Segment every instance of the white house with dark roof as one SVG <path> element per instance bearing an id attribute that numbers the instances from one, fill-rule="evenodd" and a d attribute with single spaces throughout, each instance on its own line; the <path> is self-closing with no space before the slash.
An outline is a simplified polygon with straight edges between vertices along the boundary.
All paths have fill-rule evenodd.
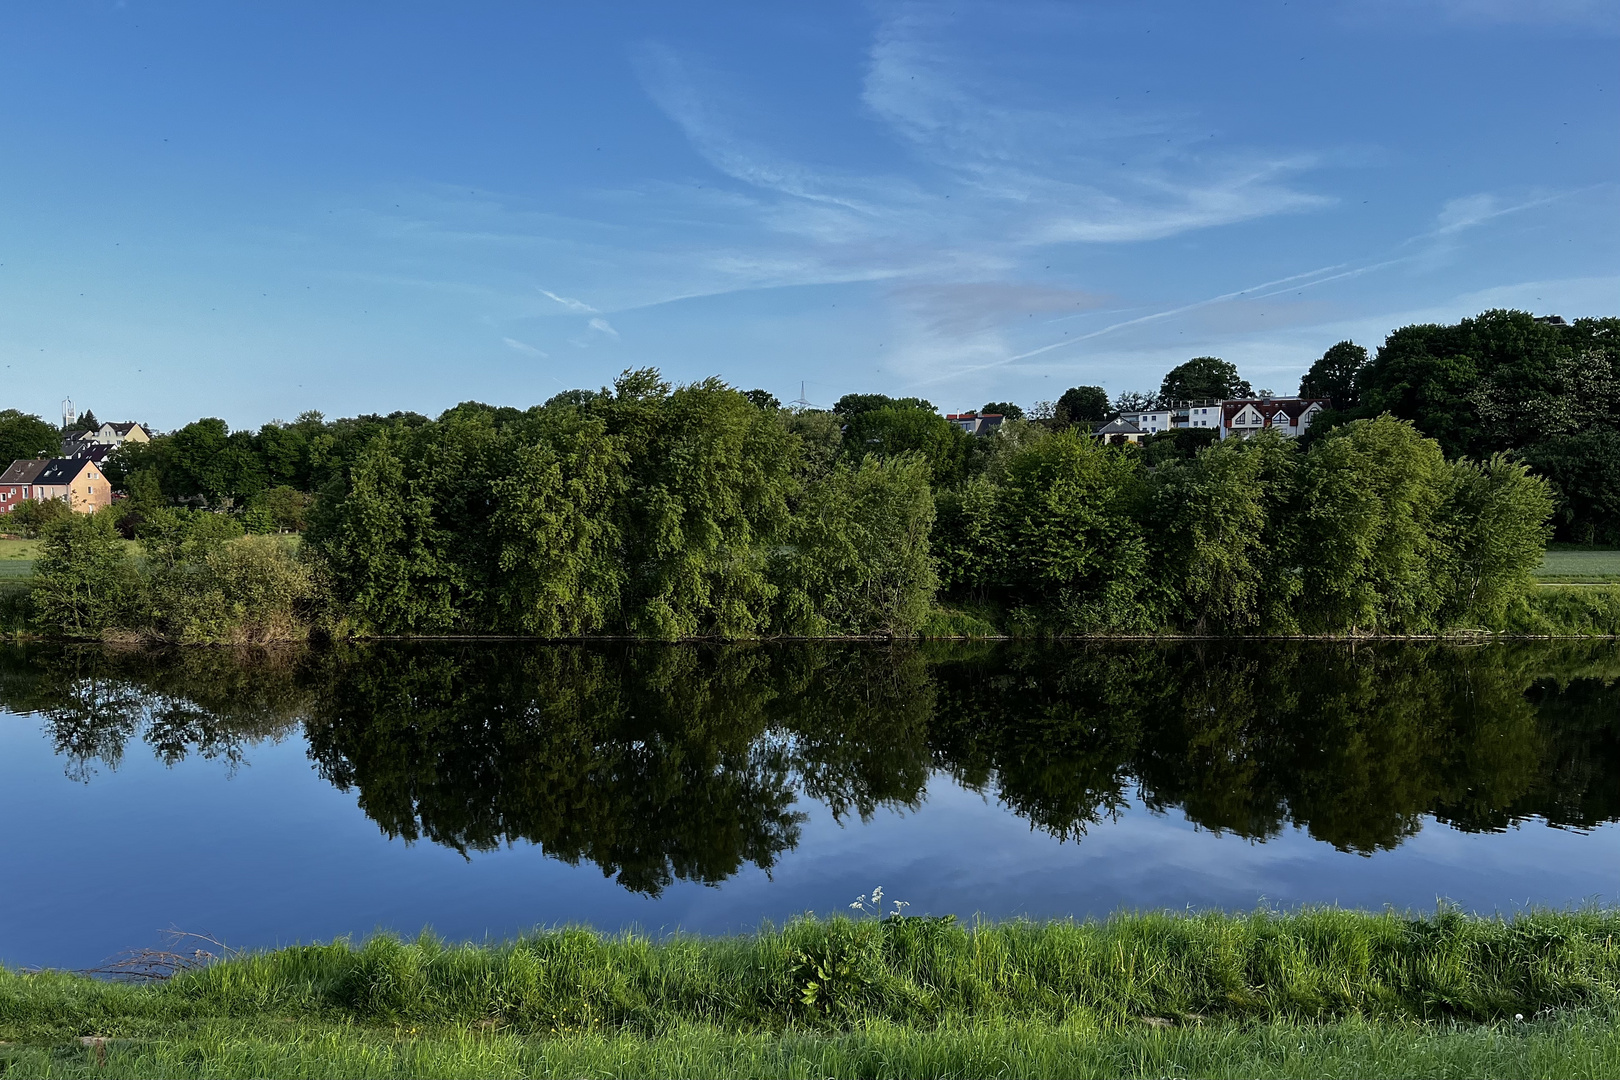
<path id="1" fill-rule="evenodd" d="M 1102 442 L 1115 445 L 1140 443 L 1146 434 L 1140 427 L 1121 416 L 1095 429 L 1093 435 Z"/>

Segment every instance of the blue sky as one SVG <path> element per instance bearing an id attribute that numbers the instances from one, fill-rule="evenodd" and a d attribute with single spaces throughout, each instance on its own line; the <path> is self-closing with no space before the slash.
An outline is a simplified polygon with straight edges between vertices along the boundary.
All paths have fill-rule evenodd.
<path id="1" fill-rule="evenodd" d="M 1342 337 L 1375 346 L 1392 327 L 1511 306 L 1572 316 L 1620 312 L 1620 3 L 1576 0 L 1295 0 L 1286 3 L 544 4 L 14 2 L 0 8 L 0 353 L 8 405 L 53 416 L 65 394 L 102 416 L 174 426 L 206 414 L 246 427 L 315 407 L 328 414 L 442 408 L 468 398 L 526 407 L 568 387 L 603 385 L 624 367 L 656 365 L 677 381 L 712 376 L 825 405 L 848 390 L 924 395 L 946 410 L 1053 398 L 1073 384 L 1152 390 L 1172 364 L 1201 353 L 1231 359 L 1256 386 L 1291 392 L 1309 361 Z"/>

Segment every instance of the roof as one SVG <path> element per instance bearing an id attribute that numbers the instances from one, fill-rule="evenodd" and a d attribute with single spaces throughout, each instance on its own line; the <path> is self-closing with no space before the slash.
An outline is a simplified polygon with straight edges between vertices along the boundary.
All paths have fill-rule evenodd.
<path id="1" fill-rule="evenodd" d="M 82 471 L 91 466 L 91 462 L 82 458 L 57 458 L 49 460 L 32 482 L 39 485 L 66 485 L 76 479 Z"/>
<path id="2" fill-rule="evenodd" d="M 145 430 L 143 425 L 133 421 L 112 423 L 108 425 L 120 436 L 127 436 L 133 428 L 141 427 L 143 431 Z"/>
<path id="3" fill-rule="evenodd" d="M 41 471 L 49 464 L 52 459 L 21 459 L 13 461 L 0 477 L 0 484 L 32 484 Z"/>
<path id="4" fill-rule="evenodd" d="M 1120 419 L 1115 419 L 1097 429 L 1095 433 L 1099 435 L 1124 434 L 1142 434 L 1141 430 L 1136 424 Z"/>
<path id="5" fill-rule="evenodd" d="M 1327 400 L 1315 398 L 1272 398 L 1264 399 L 1252 398 L 1227 400 L 1222 402 L 1222 423 L 1229 426 L 1233 418 L 1248 407 L 1252 407 L 1263 417 L 1275 423 L 1286 422 L 1291 425 L 1297 424 L 1301 416 L 1312 406 L 1327 407 Z"/>
<path id="6" fill-rule="evenodd" d="M 105 461 L 117 448 L 109 444 L 99 443 L 79 444 L 64 445 L 62 457 L 67 458 L 90 461 L 99 465 Z"/>

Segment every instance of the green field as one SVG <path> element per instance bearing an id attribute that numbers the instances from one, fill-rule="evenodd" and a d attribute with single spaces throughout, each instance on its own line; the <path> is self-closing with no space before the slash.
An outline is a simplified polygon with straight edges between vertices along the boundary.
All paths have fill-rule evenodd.
<path id="1" fill-rule="evenodd" d="M 0 539 L 0 579 L 31 576 L 39 545 L 39 540 Z"/>
<path id="2" fill-rule="evenodd" d="M 232 959 L 152 985 L 113 984 L 67 973 L 0 973 L 0 1076 L 216 1077 L 461 1076 L 940 1077 L 1019 1076 L 1617 1076 L 1620 1062 L 1620 911 L 1530 912 L 1509 921 L 1444 914 L 1428 918 L 1321 909 L 1290 915 L 1132 914 L 1101 922 L 961 924 L 941 919 L 807 919 L 732 938 L 605 936 L 579 929 L 543 933 L 498 946 L 449 946 L 431 939 L 295 947 Z"/>
<path id="3" fill-rule="evenodd" d="M 1553 549 L 1546 552 L 1543 563 L 1537 574 L 1538 579 L 1550 583 L 1607 583 L 1620 582 L 1620 550 Z"/>

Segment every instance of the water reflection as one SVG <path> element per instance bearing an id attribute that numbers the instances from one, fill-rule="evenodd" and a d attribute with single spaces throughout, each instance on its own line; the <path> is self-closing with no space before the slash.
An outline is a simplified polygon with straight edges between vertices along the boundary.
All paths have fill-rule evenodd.
<path id="1" fill-rule="evenodd" d="M 871 645 L 679 646 L 387 645 L 245 655 L 216 650 L 169 653 L 28 647 L 0 650 L 0 706 L 41 714 L 70 775 L 88 781 L 140 739 L 167 763 L 194 753 L 238 764 L 254 743 L 302 728 L 315 766 L 390 836 L 426 840 L 468 853 L 526 840 L 568 863 L 591 862 L 629 889 L 654 896 L 674 880 L 719 883 L 750 863 L 767 870 L 798 843 L 806 798 L 844 818 L 921 805 L 935 769 L 990 796 L 1053 837 L 1072 841 L 1137 798 L 1213 830 L 1263 840 L 1294 824 L 1341 850 L 1368 853 L 1397 846 L 1431 817 L 1463 831 L 1499 830 L 1529 816 L 1586 828 L 1620 816 L 1620 652 L 1608 643 L 1454 646 L 1247 644 L 883 648 Z"/>

